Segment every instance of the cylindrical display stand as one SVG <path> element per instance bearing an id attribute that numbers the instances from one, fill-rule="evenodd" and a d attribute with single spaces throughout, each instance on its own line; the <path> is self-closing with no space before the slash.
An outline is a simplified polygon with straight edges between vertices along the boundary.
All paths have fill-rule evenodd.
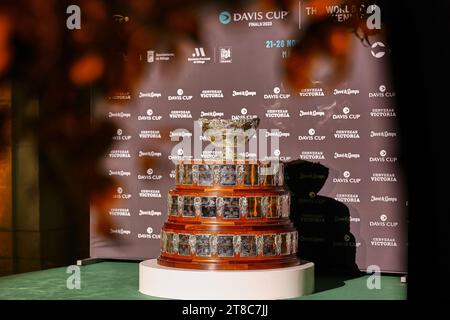
<path id="1" fill-rule="evenodd" d="M 155 259 L 141 262 L 139 268 L 139 291 L 144 294 L 156 297 L 186 300 L 261 300 L 288 299 L 310 294 L 314 291 L 314 264 L 310 262 L 303 262 L 299 265 L 291 267 L 261 270 L 221 270 L 215 271 L 173 268 L 159 265 Z"/>

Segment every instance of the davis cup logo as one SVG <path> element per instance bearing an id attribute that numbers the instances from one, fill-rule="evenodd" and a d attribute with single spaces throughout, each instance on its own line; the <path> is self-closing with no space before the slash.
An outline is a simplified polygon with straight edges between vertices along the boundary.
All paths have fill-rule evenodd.
<path id="1" fill-rule="evenodd" d="M 307 132 L 307 135 L 302 136 L 298 136 L 298 140 L 303 141 L 323 141 L 326 137 L 327 136 L 320 135 L 316 135 L 317 131 L 313 128 L 309 128 Z"/>
<path id="2" fill-rule="evenodd" d="M 376 42 L 372 44 L 371 49 L 372 49 L 371 51 L 372 55 L 376 58 L 382 58 L 385 54 L 386 52 L 384 51 L 385 47 L 384 43 L 380 42 Z"/>
<path id="3" fill-rule="evenodd" d="M 146 230 L 146 233 L 139 233 L 137 237 L 140 239 L 160 239 L 160 235 L 158 234 L 154 234 L 153 231 L 154 231 L 152 227 L 148 227 Z M 140 210 L 140 212 L 143 212 L 147 213 L 146 211 Z M 153 210 L 148 212 L 149 213 L 153 212 Z"/>
<path id="4" fill-rule="evenodd" d="M 169 101 L 175 100 L 180 101 L 187 100 L 191 100 L 193 96 L 189 95 L 184 95 L 184 90 L 180 88 L 176 90 L 176 94 L 178 95 L 172 96 L 169 95 L 168 98 Z M 202 61 L 201 59 L 202 63 L 204 63 L 203 59 Z M 195 61 L 194 63 L 196 63 Z"/>
<path id="5" fill-rule="evenodd" d="M 348 114 L 350 111 L 349 107 L 344 107 L 343 109 L 343 113 L 346 114 Z"/>
<path id="6" fill-rule="evenodd" d="M 279 87 L 275 87 L 273 90 L 273 91 L 275 94 L 279 94 L 281 91 Z"/>
<path id="7" fill-rule="evenodd" d="M 153 110 L 152 109 L 148 109 L 146 112 L 146 113 L 148 116 L 152 116 L 153 114 Z"/>
<path id="8" fill-rule="evenodd" d="M 242 108 L 241 110 L 241 114 L 244 115 L 248 114 L 247 113 L 247 109 L 246 108 Z"/>
<path id="9" fill-rule="evenodd" d="M 153 173 L 153 171 L 150 167 L 147 171 L 148 176 L 149 175 L 152 175 Z"/>
<path id="10" fill-rule="evenodd" d="M 127 135 L 123 135 L 124 133 L 122 129 L 120 128 L 119 127 L 116 131 L 116 135 L 112 137 L 112 139 L 117 141 L 130 140 L 131 136 Z"/>
<path id="11" fill-rule="evenodd" d="M 387 220 L 387 215 L 383 214 L 380 216 L 380 220 L 384 222 Z"/>
<path id="12" fill-rule="evenodd" d="M 231 21 L 231 15 L 228 11 L 224 11 L 219 14 L 219 20 L 222 24 L 226 24 L 225 25 L 230 23 Z"/>
<path id="13" fill-rule="evenodd" d="M 345 178 L 349 178 L 350 176 L 350 172 L 349 171 L 345 171 L 344 170 L 343 175 Z"/>

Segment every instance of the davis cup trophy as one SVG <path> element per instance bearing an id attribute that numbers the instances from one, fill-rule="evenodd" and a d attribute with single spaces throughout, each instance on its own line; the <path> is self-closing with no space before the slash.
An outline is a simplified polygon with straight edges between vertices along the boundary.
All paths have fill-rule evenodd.
<path id="1" fill-rule="evenodd" d="M 161 270 L 159 276 L 174 278 L 179 276 L 176 286 L 191 283 L 190 292 L 183 296 L 179 293 L 173 294 L 166 288 L 156 292 L 154 288 L 147 292 L 141 288 L 141 292 L 167 297 L 190 299 L 200 298 L 211 299 L 247 298 L 251 299 L 284 298 L 293 297 L 309 293 L 313 290 L 313 263 L 302 263 L 297 256 L 298 233 L 289 219 L 290 205 L 290 194 L 284 187 L 283 164 L 276 162 L 252 160 L 245 159 L 245 145 L 254 134 L 259 123 L 259 119 L 240 118 L 235 120 L 217 119 L 200 119 L 199 123 L 204 137 L 212 143 L 213 156 L 207 159 L 195 160 L 182 160 L 176 164 L 176 187 L 168 194 L 168 219 L 161 231 L 161 253 L 156 263 L 152 262 L 155 268 Z M 266 294 L 262 293 L 258 286 L 266 287 Z M 227 295 L 227 286 L 234 293 Z M 150 280 L 158 282 L 156 274 Z M 199 279 L 199 272 L 191 269 L 203 270 Z M 274 297 L 267 290 L 273 290 Z"/>

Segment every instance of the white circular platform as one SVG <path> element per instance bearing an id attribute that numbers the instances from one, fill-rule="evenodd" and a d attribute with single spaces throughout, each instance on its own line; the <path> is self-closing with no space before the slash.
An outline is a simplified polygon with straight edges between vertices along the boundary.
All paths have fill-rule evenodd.
<path id="1" fill-rule="evenodd" d="M 142 261 L 139 266 L 139 291 L 144 294 L 152 296 L 164 298 L 198 300 L 265 300 L 294 298 L 313 293 L 314 289 L 314 264 L 310 261 L 294 267 L 260 270 L 236 270 L 230 271 L 226 270 L 214 271 L 172 268 L 158 265 L 156 259 Z"/>

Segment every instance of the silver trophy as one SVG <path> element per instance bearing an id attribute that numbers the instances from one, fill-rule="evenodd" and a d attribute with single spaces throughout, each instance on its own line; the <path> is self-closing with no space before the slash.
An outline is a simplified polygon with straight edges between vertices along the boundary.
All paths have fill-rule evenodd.
<path id="1" fill-rule="evenodd" d="M 255 133 L 260 121 L 259 118 L 254 118 L 248 119 L 244 118 L 232 119 L 210 119 L 200 118 L 198 121 L 202 130 L 203 136 L 214 146 L 216 151 L 219 151 L 216 160 L 220 160 L 231 161 L 239 159 L 245 159 L 245 145 Z"/>

